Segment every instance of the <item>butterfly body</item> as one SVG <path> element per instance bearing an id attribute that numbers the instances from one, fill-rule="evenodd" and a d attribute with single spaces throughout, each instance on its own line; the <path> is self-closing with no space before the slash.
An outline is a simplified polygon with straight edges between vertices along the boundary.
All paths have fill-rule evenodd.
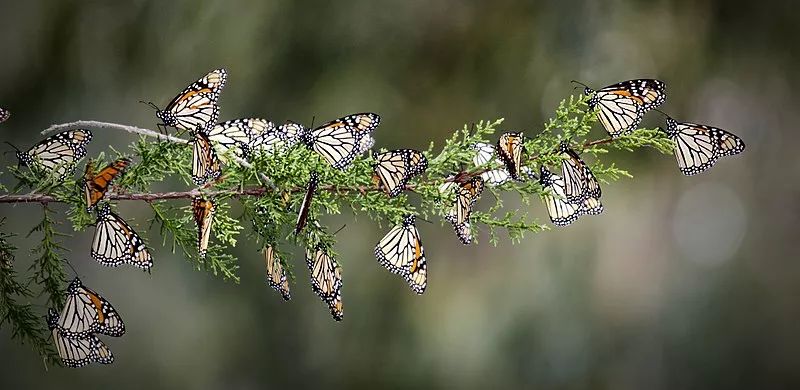
<path id="1" fill-rule="evenodd" d="M 712 167 L 720 157 L 736 155 L 744 151 L 745 145 L 741 138 L 725 130 L 710 126 L 684 122 L 679 122 L 667 116 L 666 122 L 667 126 L 666 130 L 662 129 L 675 144 L 674 153 L 676 157 L 680 171 L 685 175 L 696 175 Z"/>

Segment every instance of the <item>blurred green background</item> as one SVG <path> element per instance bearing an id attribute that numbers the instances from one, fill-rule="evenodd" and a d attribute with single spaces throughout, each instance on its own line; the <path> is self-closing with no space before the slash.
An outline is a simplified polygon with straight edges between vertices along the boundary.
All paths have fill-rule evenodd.
<path id="1" fill-rule="evenodd" d="M 345 321 L 336 324 L 310 289 L 300 250 L 292 260 L 298 277 L 288 304 L 265 284 L 263 262 L 252 242 L 231 249 L 242 260 L 239 286 L 193 270 L 188 262 L 158 246 L 156 231 L 144 235 L 153 246 L 156 265 L 151 276 L 130 268 L 105 269 L 88 257 L 92 231 L 77 233 L 68 243 L 71 261 L 87 283 L 113 302 L 124 318 L 129 332 L 120 339 L 104 338 L 117 357 L 115 364 L 77 369 L 46 368 L 32 350 L 9 340 L 9 329 L 0 330 L 0 389 L 58 386 L 62 388 L 216 388 L 309 387 L 638 389 L 800 387 L 800 267 L 796 228 L 799 223 L 797 133 L 798 6 L 796 2 L 690 1 L 385 1 L 310 2 L 292 1 L 2 1 L 0 8 L 0 104 L 14 113 L 0 128 L 3 141 L 30 146 L 47 125 L 81 119 L 104 120 L 154 128 L 155 113 L 137 100 L 151 100 L 163 107 L 182 87 L 213 68 L 226 67 L 231 75 L 221 100 L 223 120 L 246 116 L 317 123 L 353 112 L 375 111 L 384 119 L 376 134 L 378 147 L 425 147 L 431 140 L 440 143 L 456 128 L 481 119 L 506 118 L 504 128 L 535 134 L 561 99 L 572 93 L 571 78 L 598 87 L 634 77 L 656 77 L 668 82 L 668 99 L 662 109 L 679 119 L 715 125 L 739 134 L 748 145 L 744 155 L 724 159 L 708 173 L 688 178 L 679 174 L 673 157 L 645 150 L 608 156 L 636 176 L 604 187 L 605 214 L 584 218 L 572 226 L 529 237 L 521 244 L 461 246 L 448 226 L 419 224 L 429 263 L 429 288 L 419 297 L 376 263 L 371 250 L 384 231 L 363 216 L 325 218 L 330 227 L 348 223 L 335 246 L 344 269 Z M 7 228 L 24 234 L 40 216 L 38 205 L 3 205 L 0 214 L 11 220 Z M 98 130 L 88 153 L 97 153 L 110 145 L 123 149 L 132 135 Z M 149 214 L 143 204 L 123 203 L 120 212 L 144 231 Z M 31 258 L 21 251 L 16 266 L 24 271 Z M 643 125 L 659 126 L 660 116 L 650 113 Z M 537 201 L 532 209 L 542 222 L 548 217 Z M 5 154 L 5 164 L 15 164 L 14 154 Z M 33 241 L 16 240 L 25 251 Z M 594 136 L 606 136 L 598 125 Z"/>

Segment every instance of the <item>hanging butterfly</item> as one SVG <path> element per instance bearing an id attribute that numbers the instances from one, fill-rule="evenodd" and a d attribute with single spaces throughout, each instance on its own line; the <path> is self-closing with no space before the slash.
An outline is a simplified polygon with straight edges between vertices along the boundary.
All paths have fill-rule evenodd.
<path id="1" fill-rule="evenodd" d="M 85 197 L 87 213 L 91 211 L 99 201 L 103 199 L 111 183 L 114 179 L 122 174 L 132 161 L 126 158 L 121 158 L 108 165 L 96 173 L 94 170 L 94 165 L 92 161 L 87 163 L 83 180 L 83 186 Z"/>
<path id="2" fill-rule="evenodd" d="M 24 152 L 17 150 L 16 154 L 21 164 L 27 166 L 36 171 L 48 175 L 56 175 L 58 183 L 64 181 L 66 177 L 73 174 L 77 160 L 83 158 L 87 153 L 85 148 L 92 138 L 92 133 L 87 130 L 71 130 L 56 134 L 45 139 Z"/>
<path id="3" fill-rule="evenodd" d="M 654 79 L 636 79 L 621 82 L 600 89 L 596 91 L 583 84 L 585 95 L 593 95 L 588 102 L 589 109 L 594 109 L 599 106 L 598 118 L 611 137 L 615 138 L 628 133 L 636 129 L 641 121 L 645 112 L 661 105 L 666 100 L 665 83 Z"/>
<path id="4" fill-rule="evenodd" d="M 375 255 L 381 265 L 391 272 L 402 276 L 409 285 L 412 290 L 418 294 L 423 294 L 427 285 L 427 266 L 424 251 L 418 230 L 415 225 L 415 215 L 406 215 L 401 224 L 393 227 L 378 243 L 375 248 Z"/>
<path id="5" fill-rule="evenodd" d="M 313 252 L 310 250 L 306 250 L 306 261 L 311 274 L 311 283 L 313 291 L 329 306 L 333 318 L 337 321 L 343 320 L 343 305 L 341 295 L 342 281 L 341 274 L 341 270 L 337 262 L 328 254 L 324 248 L 318 245 Z"/>
<path id="6" fill-rule="evenodd" d="M 214 144 L 220 153 L 225 154 L 228 150 L 232 150 L 234 155 L 241 158 L 247 158 L 251 152 L 250 146 L 253 139 L 262 132 L 275 130 L 275 125 L 271 122 L 263 119 L 255 118 L 244 118 L 231 120 L 217 124 L 207 133 L 208 139 Z"/>
<path id="7" fill-rule="evenodd" d="M 666 117 L 667 129 L 662 129 L 675 144 L 674 152 L 681 172 L 685 175 L 694 175 L 702 172 L 713 166 L 718 158 L 738 154 L 744 151 L 745 145 L 741 138 L 725 130 L 705 125 L 678 122 L 668 116 Z"/>
<path id="8" fill-rule="evenodd" d="M 398 149 L 375 155 L 375 159 L 373 180 L 383 186 L 389 197 L 395 197 L 401 193 L 410 179 L 423 173 L 427 168 L 427 159 L 421 152 L 410 149 Z"/>
<path id="9" fill-rule="evenodd" d="M 227 73 L 225 69 L 217 69 L 212 71 L 187 87 L 179 94 L 162 110 L 150 103 L 156 110 L 156 116 L 163 122 L 162 126 L 170 126 L 182 130 L 194 131 L 198 130 L 207 131 L 215 124 L 219 115 L 218 99 L 227 79 Z"/>
<path id="10" fill-rule="evenodd" d="M 197 185 L 202 185 L 219 178 L 221 174 L 221 169 L 219 160 L 215 151 L 207 135 L 202 131 L 196 131 L 194 135 L 192 167 L 192 181 Z"/>
<path id="11" fill-rule="evenodd" d="M 255 133 L 251 139 L 249 148 L 255 152 L 262 152 L 269 153 L 278 150 L 283 150 L 291 148 L 299 142 L 300 138 L 300 133 L 305 129 L 300 125 L 292 122 L 288 122 L 280 126 L 268 128 Z"/>
<path id="12" fill-rule="evenodd" d="M 2 123 L 9 119 L 11 115 L 11 112 L 5 109 L 1 108 L 0 109 L 0 123 Z"/>
<path id="13" fill-rule="evenodd" d="M 63 337 L 74 339 L 84 339 L 95 333 L 100 333 L 115 337 L 121 337 L 125 332 L 125 326 L 119 314 L 107 300 L 87 287 L 76 277 L 69 285 L 67 289 L 67 297 L 65 305 L 60 314 L 58 323 Z"/>
<path id="14" fill-rule="evenodd" d="M 192 209 L 194 218 L 198 231 L 197 245 L 198 247 L 198 253 L 201 258 L 205 258 L 206 255 L 210 237 L 216 205 L 214 201 L 200 197 L 194 197 L 192 200 Z"/>
<path id="15" fill-rule="evenodd" d="M 84 366 L 94 362 L 102 364 L 111 364 L 114 360 L 113 355 L 106 345 L 94 335 L 90 334 L 85 338 L 73 339 L 64 337 L 63 331 L 59 325 L 59 316 L 56 310 L 51 308 L 48 312 L 47 320 L 49 329 L 51 330 L 56 348 L 63 365 L 67 367 L 75 368 Z"/>
<path id="16" fill-rule="evenodd" d="M 350 166 L 355 158 L 373 146 L 374 140 L 370 135 L 378 126 L 380 122 L 380 116 L 373 113 L 359 113 L 340 118 L 322 125 L 312 130 L 302 128 L 300 138 L 307 147 L 317 152 L 330 164 L 336 169 L 343 170 Z"/>
<path id="17" fill-rule="evenodd" d="M 570 203 L 581 203 L 589 198 L 595 198 L 599 199 L 601 196 L 601 189 L 596 178 L 587 165 L 573 149 L 571 149 L 566 141 L 562 141 L 558 148 L 562 158 L 561 166 L 562 174 L 562 179 L 564 182 L 564 188 L 565 200 Z"/>
<path id="18" fill-rule="evenodd" d="M 522 154 L 523 154 L 525 150 L 523 145 L 524 139 L 521 132 L 506 132 L 500 136 L 497 142 L 496 150 L 498 155 L 506 168 L 506 170 L 514 180 L 521 180 L 520 173 L 522 168 L 521 163 Z"/>
<path id="19" fill-rule="evenodd" d="M 104 204 L 99 210 L 91 250 L 91 256 L 102 265 L 114 267 L 124 264 L 130 264 L 138 268 L 149 271 L 153 264 L 152 258 L 144 242 L 136 232 L 121 218 L 111 211 L 108 204 Z"/>
<path id="20" fill-rule="evenodd" d="M 602 213 L 603 207 L 598 198 L 588 197 L 581 201 L 573 203 L 566 200 L 565 185 L 564 179 L 548 170 L 545 166 L 541 166 L 539 178 L 541 186 L 550 192 L 543 196 L 552 223 L 557 226 L 566 226 L 571 224 L 577 220 L 581 215 L 588 214 L 596 215 Z"/>
<path id="21" fill-rule="evenodd" d="M 271 245 L 264 248 L 263 252 L 264 252 L 267 276 L 270 287 L 281 294 L 284 300 L 289 301 L 291 298 L 289 285 L 285 269 L 281 261 L 275 254 L 272 246 Z"/>
<path id="22" fill-rule="evenodd" d="M 484 181 L 480 176 L 476 176 L 463 183 L 458 183 L 458 187 L 455 188 L 456 196 L 455 202 L 452 209 L 446 214 L 445 219 L 452 224 L 455 232 L 461 242 L 466 245 L 470 244 L 472 240 L 472 233 L 469 218 L 474 206 L 481 194 L 484 188 Z"/>
<path id="23" fill-rule="evenodd" d="M 300 207 L 294 231 L 295 236 L 301 232 L 305 226 L 306 226 L 313 198 L 319 183 L 319 176 L 317 172 L 312 171 L 307 186 L 307 190 Z"/>

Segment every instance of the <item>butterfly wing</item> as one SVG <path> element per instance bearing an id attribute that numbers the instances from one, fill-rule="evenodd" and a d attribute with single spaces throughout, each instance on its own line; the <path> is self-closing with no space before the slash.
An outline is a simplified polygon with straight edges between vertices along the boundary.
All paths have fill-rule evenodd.
<path id="1" fill-rule="evenodd" d="M 11 115 L 10 111 L 6 110 L 7 109 L 0 108 L 0 123 L 4 122 L 9 119 Z"/>
<path id="2" fill-rule="evenodd" d="M 295 235 L 299 234 L 305 226 L 307 222 L 314 194 L 318 186 L 320 180 L 317 172 L 312 172 L 307 186 L 307 190 L 300 207 L 294 231 Z"/>
<path id="3" fill-rule="evenodd" d="M 522 133 L 516 132 L 508 132 L 501 135 L 498 140 L 496 150 L 507 171 L 514 180 L 520 180 L 521 158 L 524 151 Z"/>
<path id="4" fill-rule="evenodd" d="M 122 336 L 125 332 L 125 327 L 119 314 L 107 300 L 83 285 L 79 279 L 75 278 L 70 284 L 67 290 L 67 299 L 60 315 L 58 324 L 61 328 L 62 336 L 68 338 L 85 338 L 94 333 L 100 333 L 115 337 Z"/>
<path id="5" fill-rule="evenodd" d="M 192 199 L 192 207 L 193 215 L 198 231 L 197 243 L 199 256 L 204 259 L 207 253 L 207 252 L 216 204 L 211 200 L 200 197 L 196 197 Z"/>
<path id="6" fill-rule="evenodd" d="M 134 230 L 123 220 L 109 209 L 108 205 L 98 210 L 98 217 L 91 250 L 91 256 L 102 265 L 115 267 L 126 263 L 142 269 L 149 271 L 153 264 L 152 258 L 144 242 Z"/>
<path id="7" fill-rule="evenodd" d="M 87 212 L 92 210 L 95 206 L 105 195 L 112 181 L 117 177 L 121 175 L 130 164 L 130 160 L 126 158 L 122 158 L 117 160 L 103 168 L 101 171 L 95 174 L 92 169 L 92 164 L 87 164 L 86 171 L 84 175 L 83 185 L 87 207 Z"/>
<path id="8" fill-rule="evenodd" d="M 114 360 L 113 355 L 106 345 L 95 336 L 91 334 L 85 338 L 75 339 L 64 337 L 61 329 L 58 325 L 59 319 L 58 313 L 51 308 L 48 314 L 48 324 L 52 334 L 55 346 L 63 365 L 67 367 L 75 368 L 84 366 L 94 362 L 105 364 L 111 364 Z"/>
<path id="9" fill-rule="evenodd" d="M 421 152 L 409 149 L 400 149 L 386 152 L 375 156 L 374 173 L 390 197 L 398 196 L 404 189 L 410 179 L 424 172 L 427 167 L 427 160 Z"/>
<path id="10" fill-rule="evenodd" d="M 561 177 L 552 173 L 546 168 L 543 165 L 540 169 L 540 184 L 545 188 L 549 190 L 549 193 L 543 196 L 552 223 L 557 226 L 566 226 L 576 221 L 583 211 L 583 206 L 580 204 L 571 203 L 566 200 L 565 186 L 564 181 Z"/>
<path id="11" fill-rule="evenodd" d="M 207 135 L 201 131 L 194 132 L 192 168 L 192 180 L 197 185 L 201 185 L 220 177 L 221 171 L 220 163 L 216 153 Z"/>
<path id="12" fill-rule="evenodd" d="M 337 322 L 343 320 L 343 306 L 341 296 L 342 281 L 341 274 L 341 269 L 337 263 L 324 249 L 317 247 L 313 252 L 310 250 L 307 251 L 306 261 L 311 274 L 311 283 L 313 291 L 328 305 L 332 315 Z"/>
<path id="13" fill-rule="evenodd" d="M 165 109 L 156 112 L 157 117 L 163 121 L 165 126 L 172 126 L 179 129 L 193 131 L 200 130 L 207 131 L 216 121 L 219 115 L 219 109 L 217 101 L 227 79 L 227 73 L 225 69 L 218 69 L 212 71 L 187 87 L 168 104 Z"/>
<path id="14" fill-rule="evenodd" d="M 310 148 L 318 153 L 330 164 L 337 169 L 344 170 L 351 164 L 355 157 L 368 149 L 374 141 L 370 134 L 376 129 L 380 122 L 380 116 L 372 113 L 361 113 L 351 115 L 329 122 L 310 131 L 304 132 L 301 136 L 304 143 Z"/>
<path id="15" fill-rule="evenodd" d="M 480 167 L 486 165 L 495 160 L 495 148 L 493 145 L 486 143 L 477 143 L 472 145 L 473 149 L 477 152 L 473 158 L 473 162 L 476 167 Z M 487 185 L 494 187 L 504 184 L 512 180 L 511 176 L 506 169 L 501 168 L 484 171 L 486 172 L 481 173 L 481 177 Z"/>
<path id="16" fill-rule="evenodd" d="M 214 144 L 220 153 L 225 154 L 228 150 L 232 150 L 234 155 L 243 158 L 249 153 L 251 140 L 255 135 L 255 131 L 254 127 L 265 127 L 270 125 L 274 128 L 271 122 L 256 118 L 248 118 L 246 119 L 235 119 L 220 123 L 213 127 L 207 134 L 209 140 Z"/>
<path id="17" fill-rule="evenodd" d="M 452 209 L 445 215 L 445 219 L 451 223 L 457 236 L 462 243 L 466 245 L 470 244 L 472 239 L 471 224 L 470 226 L 469 218 L 473 208 L 484 188 L 484 181 L 479 175 L 464 183 L 460 183 L 456 189 L 456 198 Z"/>
<path id="18" fill-rule="evenodd" d="M 74 171 L 76 161 L 82 158 L 86 155 L 86 145 L 92 140 L 92 133 L 87 130 L 72 130 L 53 135 L 38 143 L 25 152 L 18 152 L 17 155 L 21 163 L 43 173 L 57 177 L 59 182 L 63 181 L 69 175 Z"/>
<path id="19" fill-rule="evenodd" d="M 666 99 L 666 86 L 664 82 L 654 79 L 637 79 L 620 82 L 603 88 L 597 92 L 609 92 L 630 97 L 637 101 L 642 107 L 646 111 L 657 107 L 664 103 Z"/>
<path id="20" fill-rule="evenodd" d="M 290 290 L 285 268 L 278 257 L 275 254 L 272 246 L 268 246 L 262 251 L 264 252 L 267 275 L 269 285 L 275 290 L 280 293 L 283 299 L 287 301 L 291 299 Z"/>

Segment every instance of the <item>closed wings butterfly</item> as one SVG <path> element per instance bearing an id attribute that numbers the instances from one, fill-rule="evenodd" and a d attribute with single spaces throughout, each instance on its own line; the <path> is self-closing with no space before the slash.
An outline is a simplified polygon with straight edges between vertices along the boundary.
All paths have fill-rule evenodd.
<path id="1" fill-rule="evenodd" d="M 355 157 L 369 149 L 374 143 L 371 133 L 377 128 L 380 122 L 380 116 L 373 113 L 361 113 L 351 115 L 331 121 L 311 130 L 303 129 L 301 133 L 301 139 L 306 146 L 320 154 L 330 165 L 337 169 L 343 170 L 350 166 Z"/>
<path id="2" fill-rule="evenodd" d="M 59 182 L 63 181 L 74 172 L 76 162 L 85 156 L 87 152 L 85 148 L 92 138 L 92 133 L 87 130 L 72 130 L 56 134 L 43 140 L 26 151 L 17 151 L 16 154 L 21 164 L 29 167 L 39 173 L 55 176 Z"/>
<path id="3" fill-rule="evenodd" d="M 575 203 L 581 203 L 589 198 L 595 198 L 599 199 L 601 196 L 601 190 L 599 183 L 589 167 L 572 148 L 570 148 L 568 142 L 562 142 L 559 147 L 559 151 L 562 159 L 561 165 L 562 179 L 564 182 L 564 194 L 566 202 Z"/>
<path id="4" fill-rule="evenodd" d="M 543 165 L 540 169 L 539 183 L 549 192 L 543 198 L 547 207 L 548 213 L 553 224 L 557 226 L 566 226 L 571 224 L 577 220 L 581 215 L 588 214 L 596 215 L 601 213 L 603 209 L 599 199 L 590 197 L 575 203 L 569 202 L 566 198 L 564 178 L 554 174 L 545 167 Z"/>
<path id="5" fill-rule="evenodd" d="M 58 324 L 60 320 L 57 311 L 51 308 L 48 312 L 47 321 L 58 353 L 64 366 L 75 368 L 84 366 L 91 363 L 110 364 L 114 361 L 113 355 L 106 345 L 93 334 L 89 334 L 86 338 L 69 338 L 65 337 L 61 328 Z"/>
<path id="6" fill-rule="evenodd" d="M 466 245 L 470 244 L 472 240 L 471 224 L 469 219 L 474 206 L 481 194 L 484 188 L 484 180 L 479 176 L 475 176 L 465 182 L 458 184 L 455 188 L 456 195 L 455 202 L 451 210 L 446 214 L 445 219 L 451 223 L 457 236 L 462 243 Z"/>
<path id="7" fill-rule="evenodd" d="M 251 153 L 250 146 L 256 135 L 266 131 L 275 130 L 275 125 L 271 122 L 257 118 L 244 118 L 231 120 L 217 124 L 207 133 L 207 137 L 215 146 L 217 150 L 224 154 L 231 150 L 236 157 L 245 158 Z"/>
<path id="8" fill-rule="evenodd" d="M 201 258 L 205 258 L 207 253 L 216 205 L 214 201 L 200 197 L 196 197 L 192 199 L 192 211 L 197 230 L 197 241 L 198 253 Z"/>
<path id="9" fill-rule="evenodd" d="M 219 108 L 217 104 L 220 94 L 225 85 L 227 78 L 227 73 L 225 69 L 215 69 L 187 87 L 179 94 L 162 110 L 157 110 L 156 115 L 162 121 L 163 125 L 174 127 L 178 129 L 192 131 L 208 131 L 216 122 L 219 115 Z"/>
<path id="10" fill-rule="evenodd" d="M 260 132 L 256 132 L 251 140 L 250 149 L 255 153 L 263 152 L 268 153 L 285 150 L 295 146 L 300 140 L 300 135 L 305 130 L 303 126 L 299 124 L 291 122 L 286 123 L 277 127 L 266 128 Z"/>
<path id="11" fill-rule="evenodd" d="M 659 106 L 666 100 L 665 85 L 662 81 L 651 79 L 637 79 L 622 82 L 605 87 L 596 91 L 588 87 L 584 88 L 584 93 L 591 96 L 588 105 L 592 110 L 599 106 L 598 118 L 608 133 L 613 139 L 636 129 L 641 121 L 645 112 Z"/>
<path id="12" fill-rule="evenodd" d="M 745 145 L 741 138 L 725 130 L 705 125 L 678 122 L 668 116 L 666 120 L 667 126 L 666 133 L 675 143 L 674 151 L 680 171 L 685 175 L 694 175 L 702 172 L 713 166 L 720 157 L 735 155 L 744 151 Z"/>
<path id="13" fill-rule="evenodd" d="M 306 225 L 309 217 L 310 209 L 312 205 L 313 198 L 319 184 L 320 179 L 317 172 L 311 172 L 309 181 L 307 185 L 306 193 L 302 201 L 298 214 L 295 226 L 294 233 L 296 235 L 300 233 Z"/>
<path id="14" fill-rule="evenodd" d="M 497 141 L 496 150 L 498 155 L 506 168 L 506 170 L 514 180 L 520 180 L 520 175 L 522 167 L 522 155 L 524 152 L 524 148 L 523 144 L 524 140 L 522 133 L 516 132 L 508 132 L 501 135 Z"/>
<path id="15" fill-rule="evenodd" d="M 130 159 L 122 158 L 113 162 L 102 169 L 98 172 L 94 172 L 94 164 L 90 161 L 86 166 L 83 181 L 83 186 L 85 197 L 87 211 L 91 211 L 100 200 L 102 200 L 113 180 L 122 174 L 131 163 Z"/>
<path id="16" fill-rule="evenodd" d="M 331 257 L 323 247 L 317 246 L 313 251 L 309 249 L 306 253 L 306 261 L 311 274 L 311 283 L 313 291 L 328 305 L 332 316 L 337 321 L 343 320 L 343 305 L 341 295 L 341 289 L 343 284 L 341 276 L 341 270 L 338 264 L 333 257 Z"/>
<path id="17" fill-rule="evenodd" d="M 60 314 L 58 325 L 61 329 L 63 337 L 77 339 L 87 338 L 95 333 L 100 333 L 115 337 L 122 336 L 125 332 L 125 326 L 119 314 L 107 300 L 94 291 L 83 285 L 77 276 L 67 288 L 67 297 L 65 305 Z"/>
<path id="18" fill-rule="evenodd" d="M 375 155 L 374 174 L 374 179 L 380 183 L 390 197 L 394 197 L 398 195 L 405 189 L 406 185 L 410 179 L 423 173 L 427 168 L 427 159 L 421 152 L 409 149 L 398 149 Z"/>
<path id="19" fill-rule="evenodd" d="M 194 137 L 192 163 L 192 180 L 197 185 L 203 185 L 220 177 L 221 173 L 220 163 L 215 150 L 207 134 L 202 131 L 196 131 Z"/>
<path id="20" fill-rule="evenodd" d="M 472 145 L 472 147 L 476 153 L 473 158 L 473 162 L 476 167 L 482 167 L 496 160 L 495 146 L 487 143 L 477 143 Z M 484 180 L 485 184 L 493 187 L 501 185 L 511 181 L 511 174 L 504 168 L 497 168 L 493 169 L 489 169 L 482 173 L 480 177 Z"/>
<path id="21" fill-rule="evenodd" d="M 144 242 L 136 232 L 121 218 L 109 209 L 108 204 L 104 204 L 99 210 L 91 250 L 91 256 L 102 265 L 115 267 L 124 264 L 129 264 L 141 269 L 149 271 L 153 264 L 152 258 Z"/>
<path id="22" fill-rule="evenodd" d="M 380 264 L 391 272 L 402 276 L 406 281 L 411 289 L 418 294 L 423 294 L 427 285 L 427 266 L 424 251 L 418 230 L 415 225 L 415 216 L 407 215 L 400 224 L 392 228 L 378 243 L 375 248 L 375 255 Z"/>
<path id="23" fill-rule="evenodd" d="M 264 252 L 265 261 L 268 283 L 274 290 L 280 293 L 283 299 L 287 301 L 291 299 L 288 280 L 285 269 L 280 259 L 276 255 L 272 246 L 271 245 L 264 248 L 263 252 Z"/>

